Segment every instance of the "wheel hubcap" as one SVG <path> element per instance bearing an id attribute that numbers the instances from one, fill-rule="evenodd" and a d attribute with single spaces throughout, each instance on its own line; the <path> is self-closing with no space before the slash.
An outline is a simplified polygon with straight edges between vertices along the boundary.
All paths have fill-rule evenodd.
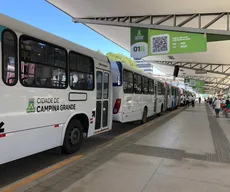
<path id="1" fill-rule="evenodd" d="M 80 131 L 76 128 L 72 130 L 70 137 L 70 141 L 72 145 L 76 145 L 78 142 L 80 138 Z"/>

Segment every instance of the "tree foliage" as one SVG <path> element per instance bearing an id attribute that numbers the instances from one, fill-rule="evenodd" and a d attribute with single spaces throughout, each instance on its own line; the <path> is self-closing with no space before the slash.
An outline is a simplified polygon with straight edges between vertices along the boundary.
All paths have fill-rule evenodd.
<path id="1" fill-rule="evenodd" d="M 97 52 L 103 55 L 105 55 L 100 51 L 102 50 L 97 50 Z"/>
<path id="2" fill-rule="evenodd" d="M 133 67 L 137 68 L 137 66 L 136 62 L 132 59 L 123 55 L 123 54 L 109 52 L 109 53 L 106 54 L 106 55 L 110 60 L 111 61 L 119 61 L 123 63 L 127 64 Z"/>

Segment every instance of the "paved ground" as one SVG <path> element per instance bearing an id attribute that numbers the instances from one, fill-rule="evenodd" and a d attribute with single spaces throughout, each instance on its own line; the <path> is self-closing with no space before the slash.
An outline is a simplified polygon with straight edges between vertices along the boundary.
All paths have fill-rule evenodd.
<path id="1" fill-rule="evenodd" d="M 230 192 L 230 146 L 229 142 L 230 132 L 227 127 L 229 120 L 224 118 L 216 119 L 213 115 L 213 111 L 207 106 L 203 104 L 197 104 L 195 108 L 190 107 L 183 111 L 179 110 L 169 113 L 157 119 L 137 128 L 125 135 L 118 137 L 109 144 L 102 147 L 88 154 L 84 157 L 54 172 L 47 174 L 43 177 L 28 183 L 16 189 L 22 191 L 42 192 L 46 191 L 55 192 L 74 192 L 78 191 L 83 192 L 111 192 L 115 191 L 126 192 L 194 192 L 192 191 L 201 192 Z"/>
<path id="2" fill-rule="evenodd" d="M 118 136 L 135 128 L 140 125 L 138 121 L 134 123 L 129 123 L 123 124 L 117 123 L 113 123 L 113 129 L 108 132 L 88 138 L 83 144 L 82 148 L 76 153 L 68 156 L 66 155 L 61 155 L 59 149 L 55 150 L 52 150 L 34 155 L 12 162 L 0 166 L 0 176 L 1 180 L 0 185 L 0 189 L 5 186 L 30 175 L 45 168 L 69 158 L 78 154 L 83 154 L 81 153 L 87 154 L 105 144 L 113 139 Z M 158 118 L 159 117 L 151 117 L 148 121 Z M 165 112 L 166 115 L 169 112 Z"/>
<path id="3" fill-rule="evenodd" d="M 98 135 L 88 138 L 83 144 L 82 148 L 76 153 L 72 155 L 66 156 L 68 155 L 61 155 L 59 149 L 55 150 L 52 150 L 34 155 L 3 165 L 0 165 L 0 176 L 1 180 L 0 184 L 0 188 L 12 183 L 20 179 L 36 172 L 47 167 L 64 160 L 72 156 L 83 153 L 84 151 L 84 154 L 89 152 L 95 149 L 109 141 L 115 137 L 125 132 L 129 131 L 138 126 L 139 126 L 138 123 L 134 123 L 122 124 L 115 123 L 113 124 L 113 128 L 111 131 Z"/>

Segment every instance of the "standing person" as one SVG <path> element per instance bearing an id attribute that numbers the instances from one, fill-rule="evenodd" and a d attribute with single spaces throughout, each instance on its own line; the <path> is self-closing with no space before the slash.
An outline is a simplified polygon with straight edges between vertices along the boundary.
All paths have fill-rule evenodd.
<path id="1" fill-rule="evenodd" d="M 217 98 L 214 103 L 215 110 L 216 116 L 216 118 L 219 118 L 220 117 L 219 114 L 221 106 L 221 100 L 218 98 Z"/>
<path id="2" fill-rule="evenodd" d="M 188 97 L 187 95 L 186 102 L 186 104 L 189 108 L 190 100 L 189 95 Z"/>
<path id="3" fill-rule="evenodd" d="M 211 107 L 212 103 L 212 98 L 210 98 L 209 100 L 209 104 Z"/>
<path id="4" fill-rule="evenodd" d="M 186 102 L 186 96 L 184 94 L 183 101 L 185 107 L 187 103 Z"/>
<path id="5" fill-rule="evenodd" d="M 183 100 L 183 95 L 181 95 L 180 100 L 180 105 L 183 106 L 183 102 L 184 98 Z"/>
<path id="6" fill-rule="evenodd" d="M 189 98 L 189 106 L 191 102 L 192 104 L 192 96 L 190 94 L 188 98 Z"/>
<path id="7" fill-rule="evenodd" d="M 226 105 L 227 107 L 229 103 L 230 105 L 229 97 L 230 96 L 228 96 L 225 103 Z"/>
<path id="8" fill-rule="evenodd" d="M 212 106 L 214 110 L 215 108 L 215 101 L 217 100 L 216 96 L 212 101 Z"/>
<path id="9" fill-rule="evenodd" d="M 191 99 L 192 107 L 196 106 L 195 105 L 195 96 L 192 96 Z"/>
<path id="10" fill-rule="evenodd" d="M 201 103 L 201 97 L 199 97 L 199 103 Z"/>

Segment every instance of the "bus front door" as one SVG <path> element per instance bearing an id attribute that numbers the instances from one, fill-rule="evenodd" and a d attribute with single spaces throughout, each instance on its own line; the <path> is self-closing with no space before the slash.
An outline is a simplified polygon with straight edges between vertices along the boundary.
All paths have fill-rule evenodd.
<path id="1" fill-rule="evenodd" d="M 96 81 L 97 91 L 96 110 L 96 117 L 95 130 L 98 131 L 103 130 L 108 128 L 109 114 L 109 100 L 110 96 L 109 94 L 110 86 L 109 82 L 110 76 L 109 72 L 104 71 L 100 70 L 97 70 L 96 77 L 97 75 Z"/>

